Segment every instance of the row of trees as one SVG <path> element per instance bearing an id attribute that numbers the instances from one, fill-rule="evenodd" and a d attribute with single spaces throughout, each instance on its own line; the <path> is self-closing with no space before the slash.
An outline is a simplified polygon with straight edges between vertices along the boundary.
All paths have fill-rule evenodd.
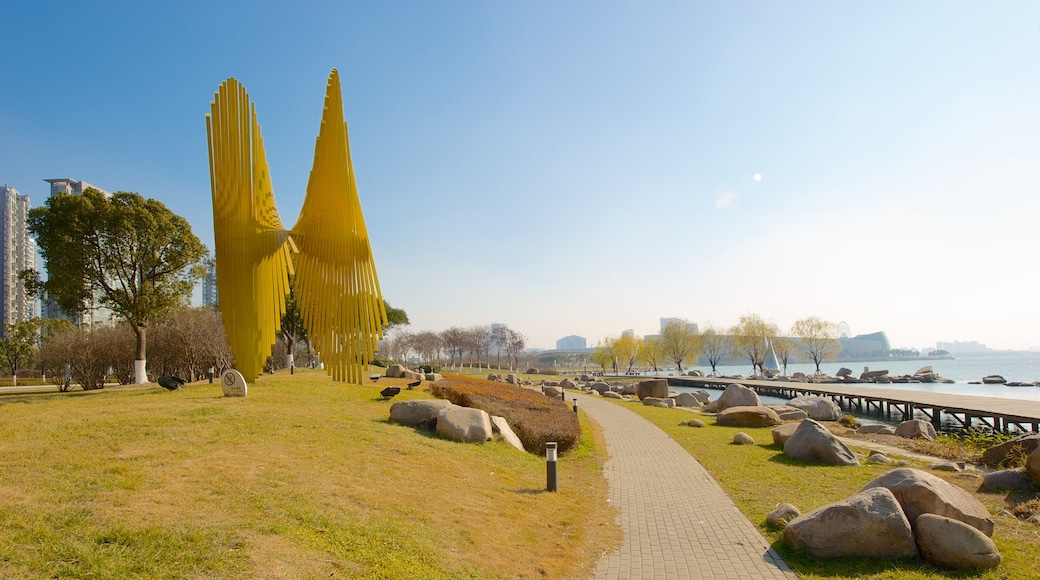
<path id="1" fill-rule="evenodd" d="M 663 328 L 660 337 L 637 338 L 629 334 L 616 338 L 609 337 L 597 343 L 592 356 L 593 362 L 606 371 L 630 373 L 638 365 L 644 365 L 657 373 L 662 364 L 674 364 L 681 374 L 685 367 L 696 365 L 703 355 L 712 370 L 712 374 L 717 374 L 717 366 L 727 359 L 744 358 L 752 364 L 752 374 L 765 371 L 765 362 L 772 351 L 786 375 L 788 363 L 799 357 L 814 364 L 818 375 L 822 363 L 836 359 L 841 347 L 837 335 L 837 325 L 816 317 L 810 317 L 796 321 L 788 333 L 782 333 L 777 325 L 766 321 L 755 313 L 741 317 L 738 323 L 726 330 L 712 325 L 700 332 L 686 322 L 670 322 Z"/>
<path id="2" fill-rule="evenodd" d="M 124 385 L 137 381 L 134 357 L 138 337 L 129 324 L 91 329 L 77 329 L 66 320 L 36 318 L 29 321 L 5 325 L 6 336 L 0 340 L 0 352 L 16 383 L 18 375 L 38 377 L 64 389 L 76 383 L 86 390 L 102 388 L 109 376 Z M 193 381 L 205 376 L 211 368 L 217 373 L 232 367 L 234 363 L 219 314 L 209 307 L 176 309 L 154 322 L 150 334 L 153 353 L 150 362 L 154 376 L 173 375 Z"/>
<path id="3" fill-rule="evenodd" d="M 492 355 L 497 366 L 501 369 L 503 354 L 506 360 L 505 364 L 511 369 L 520 368 L 521 357 L 526 346 L 526 337 L 521 333 L 507 327 L 479 325 L 467 328 L 452 327 L 440 332 L 426 331 L 413 332 L 398 330 L 391 333 L 380 343 L 379 351 L 386 359 L 404 361 L 414 357 L 421 363 L 453 366 L 463 365 L 491 367 Z"/>

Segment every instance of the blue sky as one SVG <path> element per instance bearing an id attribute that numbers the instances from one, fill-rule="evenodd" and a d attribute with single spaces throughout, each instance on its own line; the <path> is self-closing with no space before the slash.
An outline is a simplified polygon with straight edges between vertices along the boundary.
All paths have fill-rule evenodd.
<path id="1" fill-rule="evenodd" d="M 18 2 L 0 1 L 5 44 L 0 59 L 0 179 L 41 204 L 47 193 L 45 178 L 73 177 L 112 191 L 129 189 L 160 200 L 190 221 L 196 234 L 212 249 L 213 234 L 204 116 L 219 84 L 231 75 L 243 82 L 258 110 L 281 219 L 293 224 L 301 206 L 330 68 L 340 69 L 359 189 L 384 296 L 409 313 L 414 331 L 503 322 L 527 335 L 532 346 L 549 347 L 569 333 L 595 341 L 629 328 L 650 335 L 664 316 L 729 327 L 743 314 L 757 313 L 785 328 L 806 315 L 847 322 L 855 334 L 885 329 L 894 346 L 924 347 L 938 340 L 979 340 L 994 348 L 1040 346 L 1036 222 L 1040 209 L 1040 4 L 1033 2 L 664 2 L 432 1 L 271 3 L 263 2 Z"/>

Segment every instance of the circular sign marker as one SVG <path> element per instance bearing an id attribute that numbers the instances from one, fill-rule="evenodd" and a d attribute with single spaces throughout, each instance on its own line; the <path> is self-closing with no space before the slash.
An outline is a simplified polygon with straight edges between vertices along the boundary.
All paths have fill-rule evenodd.
<path id="1" fill-rule="evenodd" d="M 247 384 L 242 374 L 234 369 L 230 369 L 221 374 L 221 385 L 223 394 L 228 397 L 245 397 L 247 394 Z"/>

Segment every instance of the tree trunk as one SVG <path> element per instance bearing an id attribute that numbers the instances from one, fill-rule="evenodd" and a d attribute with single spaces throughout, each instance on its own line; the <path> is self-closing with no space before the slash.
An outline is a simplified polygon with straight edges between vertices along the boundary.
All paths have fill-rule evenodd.
<path id="1" fill-rule="evenodd" d="M 135 370 L 135 384 L 144 384 L 148 382 L 146 367 L 146 326 L 143 322 L 131 326 L 134 330 L 136 338 L 136 345 L 134 366 Z"/>

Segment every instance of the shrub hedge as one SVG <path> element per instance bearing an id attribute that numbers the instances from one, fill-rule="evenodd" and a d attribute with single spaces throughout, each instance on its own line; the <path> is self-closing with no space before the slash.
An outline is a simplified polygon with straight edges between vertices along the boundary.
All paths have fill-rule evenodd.
<path id="1" fill-rule="evenodd" d="M 544 452 L 546 442 L 556 441 L 561 453 L 577 446 L 581 434 L 577 415 L 563 400 L 520 387 L 473 377 L 446 375 L 443 380 L 430 383 L 432 392 L 435 396 L 446 399 L 457 405 L 481 409 L 490 414 L 505 418 L 527 451 L 534 453 Z"/>

